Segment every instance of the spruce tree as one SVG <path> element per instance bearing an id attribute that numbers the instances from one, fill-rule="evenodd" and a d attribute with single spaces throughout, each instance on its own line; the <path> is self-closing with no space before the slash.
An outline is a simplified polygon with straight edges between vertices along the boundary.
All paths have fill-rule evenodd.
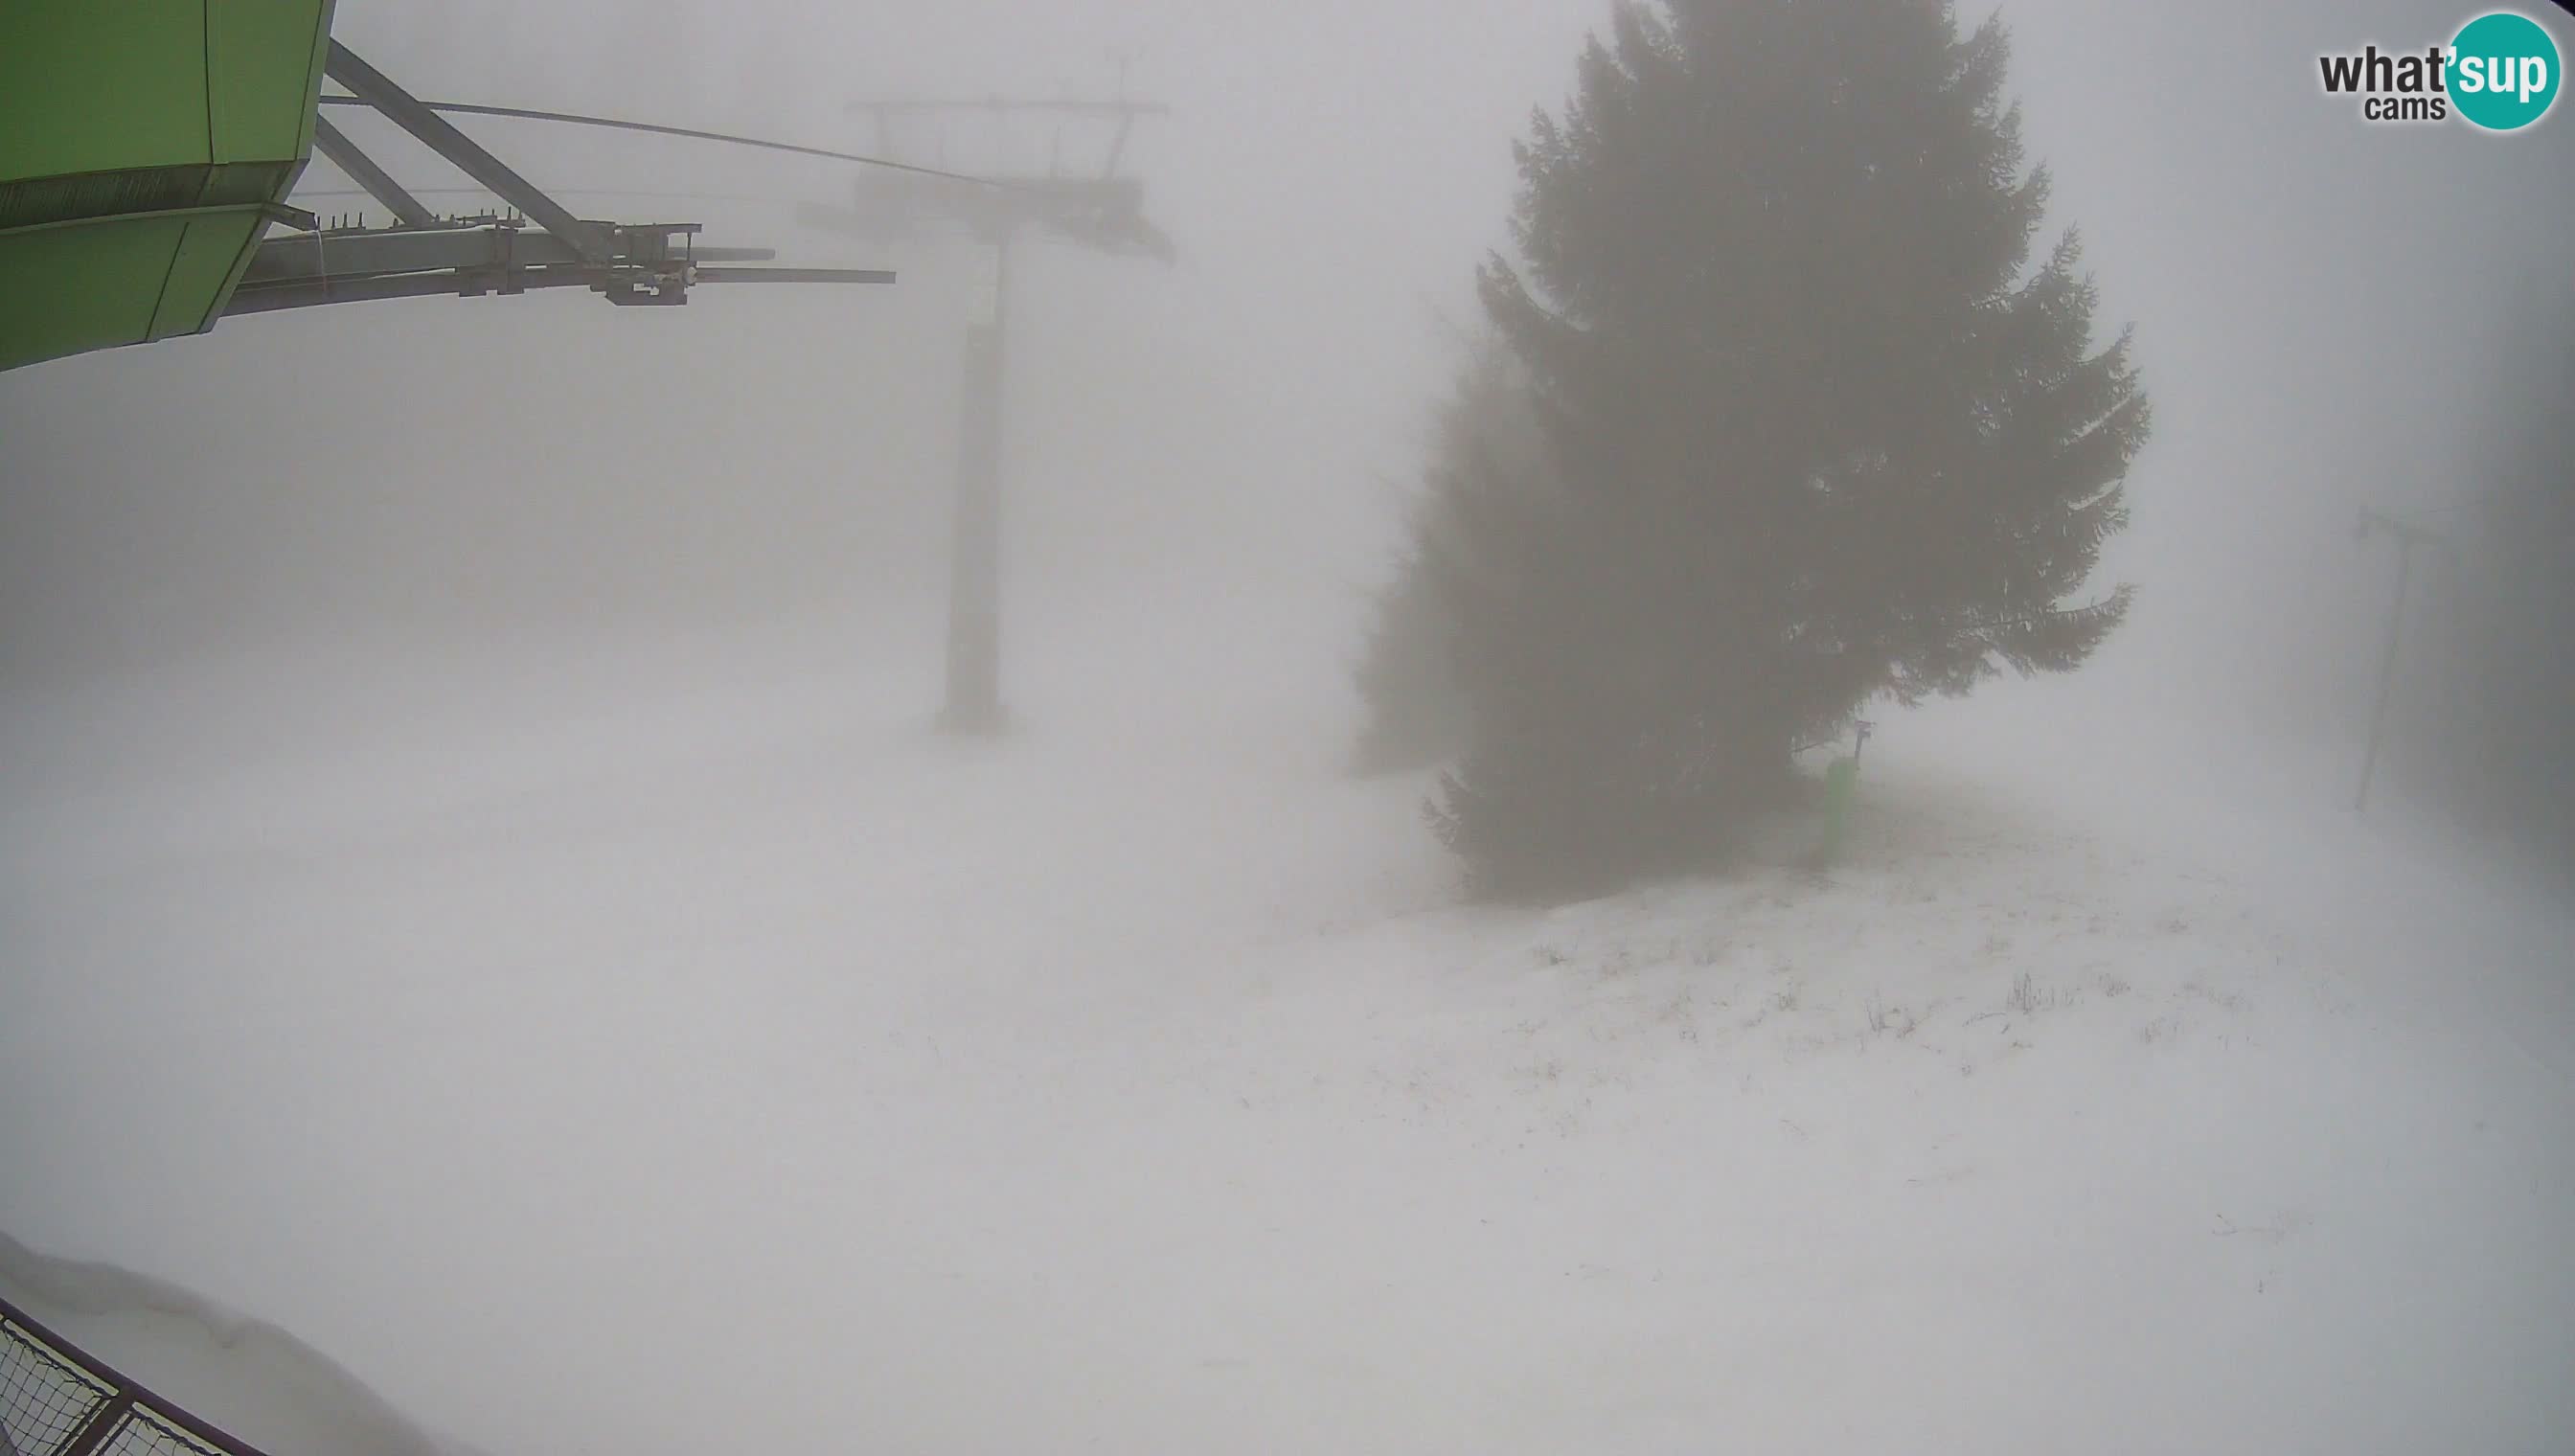
<path id="1" fill-rule="evenodd" d="M 1472 718 L 1471 746 L 1430 815 L 1487 891 L 1574 893 L 1705 860 L 1744 815 L 1784 791 L 1795 746 L 1835 731 L 1866 700 L 1961 694 L 2001 668 L 2062 672 L 2082 662 L 2123 619 L 2127 589 L 2079 601 L 2105 540 L 2125 523 L 2122 482 L 2149 424 L 2125 337 L 2094 347 L 2094 293 L 2070 234 L 2033 266 L 2048 178 L 2024 164 L 2016 110 L 2003 98 L 2008 42 L 1998 21 L 1961 35 L 1951 6 L 1938 0 L 1626 0 L 1581 57 L 1575 94 L 1560 118 L 1541 111 L 1517 153 L 1523 185 L 1512 223 L 1521 263 L 1489 259 L 1479 281 L 1490 318 L 1527 374 L 1554 493 L 1464 490 L 1452 563 L 1429 565 L 1458 618 L 1455 670 Z"/>
<path id="2" fill-rule="evenodd" d="M 1401 771 L 1452 761 L 1466 744 L 1472 719 L 1454 665 L 1460 614 L 1430 562 L 1466 549 L 1464 522 L 1475 492 L 1521 496 L 1538 489 L 1545 452 L 1532 422 L 1526 374 L 1496 337 L 1471 341 L 1452 390 L 1436 407 L 1424 483 L 1407 525 L 1406 551 L 1373 602 L 1369 634 L 1353 678 L 1365 714 L 1352 764 L 1361 773 Z"/>

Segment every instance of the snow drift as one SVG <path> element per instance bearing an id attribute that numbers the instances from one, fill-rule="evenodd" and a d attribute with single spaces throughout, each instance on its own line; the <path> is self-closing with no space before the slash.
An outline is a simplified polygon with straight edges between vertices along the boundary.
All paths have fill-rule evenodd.
<path id="1" fill-rule="evenodd" d="M 0 1296 L 63 1338 L 174 1404 L 273 1456 L 463 1456 L 459 1449 L 434 1439 L 328 1356 L 274 1324 L 240 1315 L 179 1284 L 109 1264 L 52 1258 L 0 1233 Z"/>

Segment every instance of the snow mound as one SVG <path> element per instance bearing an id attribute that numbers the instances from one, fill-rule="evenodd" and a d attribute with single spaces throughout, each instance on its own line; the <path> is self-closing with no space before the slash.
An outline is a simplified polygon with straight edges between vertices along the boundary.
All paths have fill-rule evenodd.
<path id="1" fill-rule="evenodd" d="M 240 1315 L 176 1283 L 100 1262 L 54 1259 L 0 1233 L 0 1296 L 79 1349 L 180 1408 L 272 1456 L 468 1456 L 463 1448 L 434 1439 L 328 1356 L 274 1324 Z"/>

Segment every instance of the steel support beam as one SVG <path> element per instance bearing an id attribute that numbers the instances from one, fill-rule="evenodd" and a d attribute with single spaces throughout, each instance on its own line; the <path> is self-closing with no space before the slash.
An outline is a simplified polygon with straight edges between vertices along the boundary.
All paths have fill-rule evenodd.
<path id="1" fill-rule="evenodd" d="M 343 303 L 418 297 L 464 296 L 593 285 L 602 274 L 576 265 L 557 268 L 470 270 L 353 277 L 323 277 L 241 285 L 226 308 L 226 317 Z"/>
<path id="2" fill-rule="evenodd" d="M 399 222 L 410 227 L 434 227 L 440 220 L 361 150 L 325 116 L 315 114 L 315 144 L 324 157 L 391 211 Z"/>
<path id="3" fill-rule="evenodd" d="M 697 283 L 772 283 L 893 284 L 898 280 L 893 270 L 838 269 L 793 267 L 760 268 L 699 267 L 694 276 Z"/>
<path id="4" fill-rule="evenodd" d="M 606 293 L 620 284 L 613 271 L 568 264 L 543 267 L 494 268 L 351 277 L 331 276 L 243 284 L 234 294 L 224 318 L 332 304 L 420 297 L 504 295 L 539 289 L 583 287 Z M 882 284 L 896 281 L 892 272 L 873 270 L 717 268 L 698 270 L 696 283 L 786 282 Z"/>
<path id="5" fill-rule="evenodd" d="M 330 42 L 325 74 L 451 162 L 484 187 L 570 246 L 587 264 L 606 265 L 614 259 L 610 242 L 599 230 L 581 220 L 335 39 Z"/>
<path id="6" fill-rule="evenodd" d="M 458 269 L 571 264 L 585 262 L 576 251 L 551 234 L 488 226 L 450 226 L 424 229 L 352 230 L 301 236 L 277 236 L 265 240 L 243 275 L 246 284 Z M 762 262 L 776 257 L 775 249 L 707 246 L 691 250 L 691 257 L 717 263 Z"/>

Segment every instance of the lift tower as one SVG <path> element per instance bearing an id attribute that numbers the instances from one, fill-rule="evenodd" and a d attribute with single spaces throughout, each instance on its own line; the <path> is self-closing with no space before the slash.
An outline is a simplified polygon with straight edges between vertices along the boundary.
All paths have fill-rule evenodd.
<path id="1" fill-rule="evenodd" d="M 889 154 L 895 124 L 907 118 L 1038 114 L 1115 123 L 1106 161 L 1097 174 L 1069 176 L 1059 166 L 1042 175 L 985 175 L 992 187 L 973 189 L 939 186 L 927 179 L 901 174 L 860 178 L 851 210 L 808 205 L 801 214 L 806 223 L 882 242 L 892 236 L 937 228 L 973 249 L 977 269 L 968 307 L 954 504 L 943 728 L 966 735 L 995 732 L 1008 723 L 1000 692 L 1001 616 L 1000 545 L 1006 426 L 1004 399 L 1012 254 L 1026 235 L 1051 235 L 1103 253 L 1174 261 L 1174 245 L 1143 213 L 1143 184 L 1119 172 L 1126 145 L 1139 118 L 1168 114 L 1161 104 L 1129 100 L 1030 99 L 995 96 L 981 99 L 906 98 L 860 101 L 849 109 L 875 121 L 874 153 Z"/>

